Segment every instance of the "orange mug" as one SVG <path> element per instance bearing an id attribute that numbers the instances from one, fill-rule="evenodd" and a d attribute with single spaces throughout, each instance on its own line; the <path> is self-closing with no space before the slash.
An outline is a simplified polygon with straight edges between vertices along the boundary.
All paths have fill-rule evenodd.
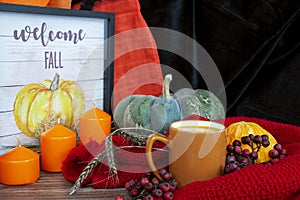
<path id="1" fill-rule="evenodd" d="M 157 169 L 154 164 L 152 156 L 152 147 L 155 141 L 160 141 L 166 144 L 169 149 L 169 170 L 178 183 L 178 188 L 192 182 L 202 180 L 208 180 L 219 176 L 223 174 L 226 156 L 226 143 L 225 126 L 222 124 L 214 122 L 197 120 L 184 120 L 175 122 L 170 125 L 169 138 L 166 137 L 160 134 L 151 134 L 147 140 L 146 145 L 146 157 L 150 168 L 159 179 L 162 179 L 159 174 Z"/>

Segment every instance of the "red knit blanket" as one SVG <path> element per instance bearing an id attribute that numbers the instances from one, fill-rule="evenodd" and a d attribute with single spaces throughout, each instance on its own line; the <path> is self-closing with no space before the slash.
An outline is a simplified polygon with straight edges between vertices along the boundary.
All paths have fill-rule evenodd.
<path id="1" fill-rule="evenodd" d="M 289 155 L 285 158 L 269 166 L 265 165 L 250 165 L 237 171 L 211 180 L 194 182 L 179 189 L 174 193 L 174 199 L 231 199 L 277 199 L 300 199 L 300 127 L 261 119 L 244 117 L 228 117 L 225 122 L 226 126 L 239 121 L 250 121 L 258 124 L 271 133 L 282 146 L 287 150 Z M 94 188 L 110 188 L 123 187 L 128 180 L 140 178 L 145 174 L 141 172 L 149 169 L 144 154 L 144 149 L 127 149 L 131 152 L 139 152 L 141 156 L 136 153 L 134 157 L 128 156 L 124 156 L 124 152 L 120 153 L 116 152 L 115 158 L 117 165 L 117 169 L 126 169 L 126 171 L 118 170 L 118 182 L 115 177 L 110 177 L 107 165 L 103 164 L 99 164 L 85 181 L 82 185 L 89 184 Z M 91 149 L 91 147 L 78 146 L 72 150 L 64 162 L 63 167 L 63 174 L 66 179 L 70 181 L 75 182 L 85 166 L 93 157 L 87 149 Z M 133 145 L 121 136 L 114 136 L 113 140 L 116 146 L 122 146 Z M 167 154 L 162 152 L 156 155 L 155 162 L 163 165 L 167 163 Z M 101 149 L 100 145 L 91 142 L 87 145 L 94 145 L 94 149 Z"/>

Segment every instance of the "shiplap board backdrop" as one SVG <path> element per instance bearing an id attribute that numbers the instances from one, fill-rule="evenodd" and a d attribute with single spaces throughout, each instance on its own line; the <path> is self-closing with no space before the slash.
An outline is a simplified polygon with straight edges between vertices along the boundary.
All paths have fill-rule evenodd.
<path id="1" fill-rule="evenodd" d="M 33 138 L 26 137 L 16 126 L 13 112 L 14 99 L 21 88 L 27 84 L 32 83 L 39 83 L 46 79 L 52 80 L 55 74 L 58 73 L 62 79 L 75 81 L 80 85 L 84 92 L 86 103 L 86 110 L 93 108 L 93 101 L 101 110 L 103 106 L 104 60 L 105 53 L 104 46 L 105 19 L 97 18 L 80 17 L 48 15 L 44 15 L 29 13 L 19 13 L 0 11 L 1 22 L 0 37 L 0 103 L 0 150 L 8 146 L 13 146 L 17 145 L 17 136 L 23 145 L 37 143 Z M 66 41 L 62 39 L 58 39 L 51 41 L 46 45 L 42 45 L 41 39 L 34 40 L 32 33 L 26 43 L 21 40 L 16 40 L 13 35 L 13 31 L 17 30 L 18 34 L 27 26 L 32 30 L 35 28 L 41 29 L 42 24 L 46 24 L 45 39 L 48 39 L 49 30 L 55 33 L 59 31 L 64 32 L 71 31 L 76 34 L 81 30 L 85 35 L 83 39 L 76 44 L 71 41 Z M 45 52 L 56 52 L 56 59 L 51 61 L 56 62 L 56 68 L 47 68 L 49 62 L 49 57 L 45 58 Z"/>

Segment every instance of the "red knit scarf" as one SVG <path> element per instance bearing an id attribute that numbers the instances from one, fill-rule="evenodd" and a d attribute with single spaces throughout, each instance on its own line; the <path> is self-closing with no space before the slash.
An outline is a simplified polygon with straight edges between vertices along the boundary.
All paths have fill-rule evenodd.
<path id="1" fill-rule="evenodd" d="M 243 117 L 228 117 L 225 122 L 226 126 L 239 121 L 250 121 L 258 124 L 271 133 L 282 146 L 288 151 L 289 155 L 285 158 L 270 166 L 264 165 L 250 165 L 237 171 L 211 180 L 203 181 L 198 181 L 187 185 L 177 190 L 174 194 L 174 199 L 217 199 L 255 199 L 259 200 L 264 199 L 300 199 L 300 127 L 288 124 L 279 123 L 262 119 Z M 115 158 L 117 165 L 117 169 L 119 169 L 125 166 L 131 172 L 126 172 L 118 170 L 118 177 L 119 181 L 116 181 L 116 177 L 110 177 L 108 167 L 104 164 L 99 164 L 85 181 L 82 185 L 89 184 L 94 188 L 112 188 L 123 187 L 128 180 L 140 178 L 145 173 L 132 173 L 135 171 L 149 170 L 144 154 L 144 149 L 127 149 L 131 152 L 140 152 L 142 156 L 132 157 L 127 157 L 122 154 L 116 153 Z M 63 165 L 63 176 L 70 181 L 75 182 L 84 168 L 93 157 L 85 146 L 77 146 L 70 152 Z M 133 144 L 120 136 L 113 136 L 113 141 L 116 146 L 124 146 Z M 162 165 L 166 163 L 167 154 L 163 152 L 155 157 L 155 162 Z M 91 142 L 87 145 L 94 145 L 93 149 L 102 148 L 98 144 Z"/>

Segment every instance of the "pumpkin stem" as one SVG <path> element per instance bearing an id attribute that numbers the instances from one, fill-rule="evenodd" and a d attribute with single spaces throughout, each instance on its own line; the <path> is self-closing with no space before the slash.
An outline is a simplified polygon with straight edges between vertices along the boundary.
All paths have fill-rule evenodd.
<path id="1" fill-rule="evenodd" d="M 167 98 L 172 98 L 172 95 L 171 97 L 169 89 L 170 87 L 170 83 L 172 80 L 172 74 L 167 74 L 164 79 L 163 85 L 163 89 L 162 96 L 164 99 Z"/>
<path id="2" fill-rule="evenodd" d="M 56 73 L 50 86 L 50 90 L 53 91 L 57 90 L 59 85 L 59 74 Z"/>

